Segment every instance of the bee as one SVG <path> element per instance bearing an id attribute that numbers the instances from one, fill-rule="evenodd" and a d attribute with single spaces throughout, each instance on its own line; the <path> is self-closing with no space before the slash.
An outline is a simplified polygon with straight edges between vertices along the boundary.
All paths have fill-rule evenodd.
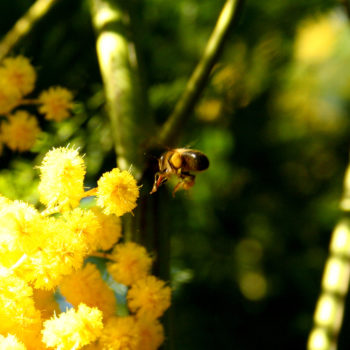
<path id="1" fill-rule="evenodd" d="M 197 172 L 206 170 L 209 166 L 209 161 L 206 155 L 197 150 L 182 148 L 178 148 L 169 150 L 161 155 L 158 161 L 159 170 L 155 175 L 154 184 L 150 194 L 155 193 L 161 185 L 167 181 L 173 175 L 177 176 L 180 180 L 173 190 L 173 197 L 179 189 L 189 190 L 195 183 L 195 176 L 189 172 Z"/>

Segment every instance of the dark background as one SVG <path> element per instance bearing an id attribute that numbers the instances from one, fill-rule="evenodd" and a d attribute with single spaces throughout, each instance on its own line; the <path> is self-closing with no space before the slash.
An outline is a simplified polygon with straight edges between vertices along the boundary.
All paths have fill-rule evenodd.
<path id="1" fill-rule="evenodd" d="M 167 229 L 171 237 L 171 275 L 173 289 L 173 307 L 170 313 L 174 349 L 282 349 L 304 349 L 312 323 L 312 315 L 320 289 L 321 274 L 326 257 L 331 231 L 340 215 L 338 204 L 341 197 L 343 177 L 348 160 L 349 139 L 350 57 L 350 26 L 345 13 L 338 3 L 330 1 L 268 1 L 252 0 L 245 3 L 236 26 L 231 29 L 223 54 L 195 111 L 185 126 L 181 146 L 187 145 L 202 150 L 210 159 L 210 169 L 198 176 L 196 185 L 190 193 L 179 193 L 166 207 L 168 220 Z M 32 168 L 51 147 L 72 144 L 81 148 L 88 166 L 88 182 L 94 183 L 101 173 L 115 166 L 112 140 L 104 107 L 103 89 L 95 51 L 95 37 L 92 27 L 88 4 L 84 1 L 61 0 L 14 49 L 11 54 L 22 54 L 30 58 L 38 71 L 38 81 L 34 95 L 52 85 L 62 85 L 74 91 L 76 103 L 75 116 L 59 125 L 39 120 L 44 131 L 33 151 L 22 154 L 13 153 L 5 149 L 1 158 L 0 192 L 12 198 L 20 198 L 33 202 L 37 201 L 37 171 Z M 223 1 L 201 0 L 147 0 L 134 6 L 142 34 L 138 41 L 151 105 L 158 123 L 163 122 L 170 113 L 198 59 L 219 14 Z M 5 34 L 33 1 L 0 1 L 0 34 Z M 349 349 L 349 317 L 346 309 L 339 349 Z M 171 186 L 160 189 L 171 192 Z"/>

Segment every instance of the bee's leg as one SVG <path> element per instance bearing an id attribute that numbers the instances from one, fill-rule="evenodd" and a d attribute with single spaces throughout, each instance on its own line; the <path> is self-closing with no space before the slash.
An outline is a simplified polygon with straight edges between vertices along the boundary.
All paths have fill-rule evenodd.
<path id="1" fill-rule="evenodd" d="M 184 190 L 188 190 L 192 187 L 194 186 L 195 182 L 195 175 L 189 174 L 184 178 L 183 182 L 183 186 Z"/>
<path id="2" fill-rule="evenodd" d="M 179 190 L 182 185 L 183 187 L 183 180 L 181 180 L 181 181 L 177 183 L 177 184 L 174 188 L 172 193 L 172 197 L 175 197 L 175 193 Z"/>
<path id="3" fill-rule="evenodd" d="M 195 183 L 195 175 L 190 174 L 186 173 L 188 174 L 181 176 L 181 180 L 174 188 L 173 193 L 172 191 L 172 196 L 175 197 L 175 193 L 182 188 L 182 189 L 187 190 L 189 190 Z"/>

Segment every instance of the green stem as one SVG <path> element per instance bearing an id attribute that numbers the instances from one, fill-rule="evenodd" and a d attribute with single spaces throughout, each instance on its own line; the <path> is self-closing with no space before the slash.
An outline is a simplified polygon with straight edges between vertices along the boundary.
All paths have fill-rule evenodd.
<path id="1" fill-rule="evenodd" d="M 123 170 L 130 170 L 139 181 L 145 166 L 144 145 L 154 128 L 154 123 L 149 112 L 146 94 L 146 90 L 142 84 L 139 74 L 138 59 L 134 42 L 132 36 L 133 30 L 131 22 L 129 3 L 124 0 L 90 0 L 92 19 L 97 35 L 96 48 L 106 96 L 106 102 L 114 140 L 118 167 Z M 140 241 L 139 236 L 144 233 L 145 228 L 140 227 L 139 219 L 140 209 L 136 208 L 134 218 L 130 215 L 123 217 L 124 237 L 126 241 Z"/>
<path id="2" fill-rule="evenodd" d="M 204 50 L 204 52 L 199 62 L 195 68 L 190 78 L 180 99 L 177 103 L 173 111 L 161 129 L 159 137 L 160 138 L 155 141 L 161 144 L 169 146 L 174 146 L 185 121 L 193 109 L 201 93 L 206 85 L 213 67 L 220 53 L 229 29 L 237 15 L 243 3 L 243 0 L 227 0 L 220 14 L 215 27 Z"/>
<path id="3" fill-rule="evenodd" d="M 147 100 L 145 94 L 145 89 L 142 89 L 139 76 L 138 63 L 135 46 L 130 34 L 132 33 L 129 12 L 125 0 L 90 0 L 93 23 L 97 33 L 97 53 L 102 77 L 104 84 L 108 114 L 111 122 L 112 132 L 114 136 L 118 167 L 123 170 L 130 169 L 139 180 L 144 165 L 143 142 L 148 138 L 153 127 L 153 121 L 148 112 Z"/>
<path id="4" fill-rule="evenodd" d="M 350 271 L 350 174 L 350 164 L 346 172 L 344 184 L 344 191 L 343 198 L 341 202 L 341 208 L 343 211 L 343 217 L 336 226 L 332 234 L 328 256 L 323 273 L 321 294 L 318 299 L 314 315 L 314 324 L 309 336 L 308 345 L 307 350 L 335 350 L 337 347 L 337 339 L 342 324 L 344 311 L 345 301 L 349 289 Z"/>
<path id="5" fill-rule="evenodd" d="M 10 51 L 31 29 L 36 22 L 47 13 L 57 0 L 37 0 L 29 9 L 15 24 L 12 28 L 3 38 L 0 43 L 0 62 Z"/>

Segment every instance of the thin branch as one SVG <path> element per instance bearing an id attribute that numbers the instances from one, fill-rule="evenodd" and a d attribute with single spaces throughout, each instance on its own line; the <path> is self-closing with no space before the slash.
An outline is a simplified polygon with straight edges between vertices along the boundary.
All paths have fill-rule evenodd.
<path id="1" fill-rule="evenodd" d="M 101 252 L 95 251 L 97 252 L 93 252 L 90 256 L 106 259 L 110 261 L 116 262 L 115 257 L 111 254 L 103 252 Z"/>
<path id="2" fill-rule="evenodd" d="M 0 43 L 0 62 L 10 51 L 31 29 L 35 23 L 49 11 L 49 9 L 59 0 L 37 0 L 29 9 L 15 24 L 10 30 L 3 38 Z"/>
<path id="3" fill-rule="evenodd" d="M 243 3 L 243 0 L 227 0 L 220 14 L 215 27 L 207 44 L 203 54 L 199 62 L 193 72 L 180 99 L 177 103 L 172 113 L 161 129 L 158 141 L 161 144 L 166 144 L 167 146 L 174 145 L 175 139 L 178 135 L 183 124 L 194 107 L 209 78 L 210 73 L 220 53 L 230 27 L 234 21 Z"/>

